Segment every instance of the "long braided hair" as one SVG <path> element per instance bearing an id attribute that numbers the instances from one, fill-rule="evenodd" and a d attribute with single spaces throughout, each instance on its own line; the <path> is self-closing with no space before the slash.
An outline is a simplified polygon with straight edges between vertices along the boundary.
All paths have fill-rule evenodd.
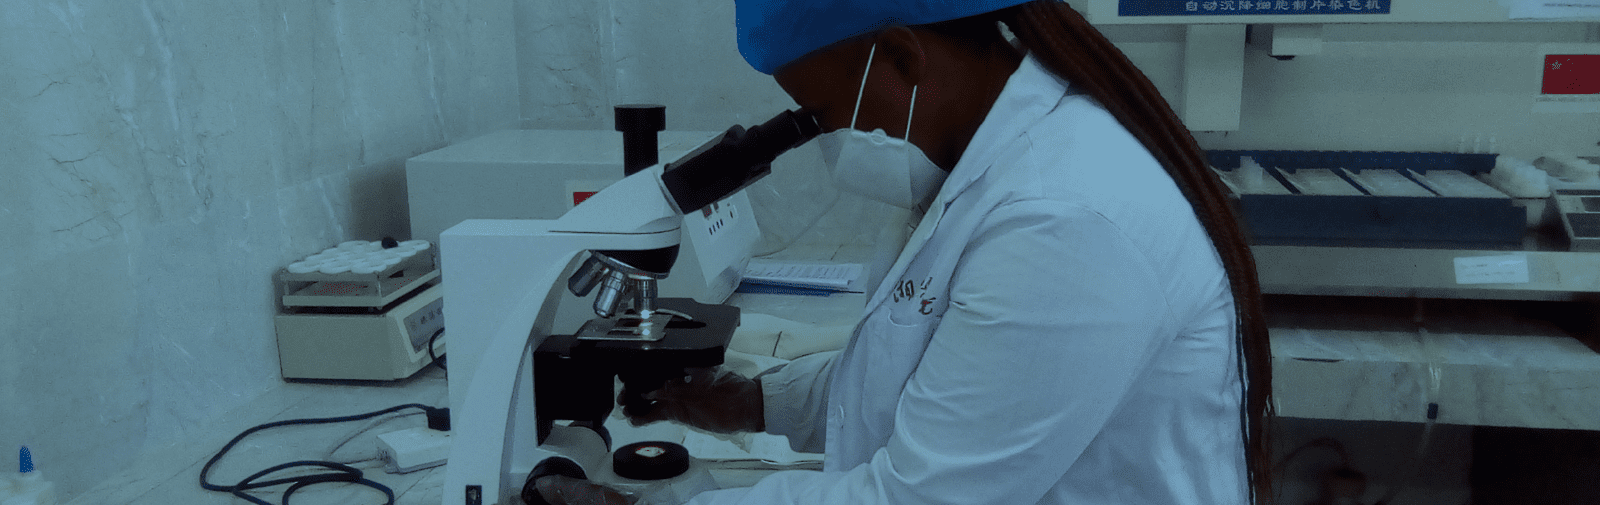
<path id="1" fill-rule="evenodd" d="M 1149 150 L 1170 175 L 1192 206 L 1221 259 L 1229 280 L 1237 314 L 1236 348 L 1243 385 L 1241 419 L 1250 490 L 1254 503 L 1270 502 L 1271 492 L 1269 424 L 1272 418 L 1270 347 L 1254 260 L 1231 201 L 1218 177 L 1209 169 L 1205 154 L 1153 84 L 1129 59 L 1074 9 L 1059 0 L 1037 0 L 995 12 L 927 26 L 934 30 L 980 44 L 1006 43 L 996 23 L 1004 23 L 1016 38 L 1017 43 L 1051 71 L 1098 101 Z"/>

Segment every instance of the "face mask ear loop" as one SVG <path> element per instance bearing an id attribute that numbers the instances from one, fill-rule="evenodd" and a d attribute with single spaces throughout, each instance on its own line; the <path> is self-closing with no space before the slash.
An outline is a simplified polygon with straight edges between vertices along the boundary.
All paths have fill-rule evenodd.
<path id="1" fill-rule="evenodd" d="M 904 140 L 909 142 L 909 135 L 912 117 L 914 113 L 916 95 L 918 86 L 914 84 L 911 96 L 910 110 L 908 112 L 908 117 L 907 124 L 904 135 Z"/>
<path id="2" fill-rule="evenodd" d="M 872 60 L 875 54 L 875 42 L 869 52 L 869 58 L 862 79 L 861 84 L 858 90 L 858 96 L 850 126 L 851 130 L 855 128 L 856 120 L 859 114 L 859 109 L 864 92 L 864 88 L 869 74 Z"/>

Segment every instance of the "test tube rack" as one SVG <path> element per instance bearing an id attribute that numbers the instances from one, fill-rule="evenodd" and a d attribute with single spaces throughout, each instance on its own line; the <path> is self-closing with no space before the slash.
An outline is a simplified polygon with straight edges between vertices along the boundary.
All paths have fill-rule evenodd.
<path id="1" fill-rule="evenodd" d="M 434 249 L 430 247 L 404 257 L 400 261 L 371 272 L 354 272 L 326 273 L 319 271 L 297 273 L 285 268 L 275 274 L 283 293 L 281 300 L 285 309 L 323 307 L 358 308 L 380 309 L 394 303 L 410 293 L 433 283 L 439 276 Z"/>
<path id="2" fill-rule="evenodd" d="M 1528 210 L 1521 203 L 1475 178 L 1493 169 L 1497 154 L 1312 151 L 1218 151 L 1208 152 L 1209 162 L 1226 179 L 1241 166 L 1241 157 L 1250 157 L 1265 170 L 1266 184 L 1281 191 L 1234 191 L 1254 244 L 1377 247 L 1409 247 L 1510 249 L 1520 247 L 1524 240 Z"/>

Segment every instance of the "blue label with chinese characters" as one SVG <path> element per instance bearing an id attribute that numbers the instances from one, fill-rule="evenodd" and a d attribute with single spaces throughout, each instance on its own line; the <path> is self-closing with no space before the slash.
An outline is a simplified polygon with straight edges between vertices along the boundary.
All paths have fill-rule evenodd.
<path id="1" fill-rule="evenodd" d="M 1389 14 L 1391 0 L 1206 0 L 1202 1 L 1188 0 L 1119 0 L 1119 16 L 1216 16 L 1239 15 L 1319 15 L 1342 14 Z"/>

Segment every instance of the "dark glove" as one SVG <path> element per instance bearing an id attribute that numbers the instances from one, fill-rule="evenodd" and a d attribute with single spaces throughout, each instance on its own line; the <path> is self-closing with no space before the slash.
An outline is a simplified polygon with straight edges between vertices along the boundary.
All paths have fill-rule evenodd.
<path id="1" fill-rule="evenodd" d="M 717 433 L 756 432 L 764 431 L 764 412 L 762 392 L 760 383 L 723 368 L 689 368 L 687 376 L 666 381 L 660 389 L 642 394 L 644 398 L 655 402 L 652 409 L 642 414 L 630 414 L 630 421 L 635 427 L 663 420 L 676 421 L 698 428 Z M 628 395 L 624 390 L 619 399 Z"/>
<path id="2" fill-rule="evenodd" d="M 581 468 L 570 460 L 563 458 L 550 458 L 535 466 L 521 492 L 522 502 L 532 505 L 633 505 L 637 499 L 588 480 Z"/>
<path id="3" fill-rule="evenodd" d="M 631 505 L 635 503 L 634 498 L 599 484 L 562 475 L 547 475 L 536 480 L 533 485 L 542 498 L 550 505 Z"/>

